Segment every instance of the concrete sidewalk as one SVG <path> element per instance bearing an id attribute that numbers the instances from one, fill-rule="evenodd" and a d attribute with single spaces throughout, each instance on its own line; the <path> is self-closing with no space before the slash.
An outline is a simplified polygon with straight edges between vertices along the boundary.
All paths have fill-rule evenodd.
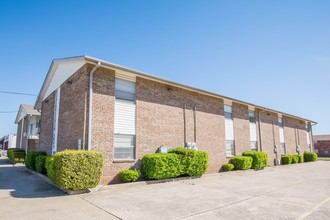
<path id="1" fill-rule="evenodd" d="M 123 184 L 104 187 L 102 191 L 86 194 L 69 196 L 50 185 L 42 181 L 35 175 L 28 172 L 24 166 L 13 166 L 5 158 L 0 158 L 0 219 L 108 219 L 252 219 L 330 219 L 330 161 L 325 161 L 283 166 L 257 171 L 250 170 L 206 175 L 199 179 L 183 180 L 172 182 L 156 184 Z"/>
<path id="2" fill-rule="evenodd" d="M 110 186 L 106 190 L 89 194 L 80 195 L 80 197 L 123 219 L 247 219 L 330 219 L 330 162 L 324 161 L 291 165 L 265 169 L 261 171 L 239 171 L 207 175 L 204 178 L 143 186 L 128 185 L 124 187 Z"/>
<path id="3" fill-rule="evenodd" d="M 41 220 L 48 219 L 48 220 L 69 219 L 119 219 L 112 216 L 112 215 L 77 196 L 68 196 L 53 186 L 44 182 L 38 177 L 32 174 L 26 169 L 24 165 L 20 164 L 14 166 L 7 158 L 0 157 L 0 219 L 12 220 L 27 219 Z"/>

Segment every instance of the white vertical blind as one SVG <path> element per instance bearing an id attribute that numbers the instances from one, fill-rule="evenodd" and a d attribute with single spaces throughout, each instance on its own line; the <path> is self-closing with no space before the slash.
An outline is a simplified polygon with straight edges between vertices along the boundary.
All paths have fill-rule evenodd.
<path id="1" fill-rule="evenodd" d="M 310 135 L 308 130 L 306 130 L 307 144 L 308 145 L 310 145 Z"/>
<path id="2" fill-rule="evenodd" d="M 134 135 L 135 133 L 135 126 L 136 108 L 135 103 L 130 101 L 118 99 L 116 99 L 115 106 L 115 123 L 114 127 L 116 135 L 117 134 L 130 134 Z"/>
<path id="3" fill-rule="evenodd" d="M 225 118 L 225 132 L 226 140 L 234 140 L 234 131 L 233 120 L 231 119 Z"/>
<path id="4" fill-rule="evenodd" d="M 283 127 L 280 126 L 279 129 L 280 143 L 284 143 L 285 142 L 284 139 L 284 131 Z"/>
<path id="5" fill-rule="evenodd" d="M 256 123 L 251 123 L 250 121 L 250 141 L 256 142 L 257 140 L 257 134 L 256 127 Z"/>

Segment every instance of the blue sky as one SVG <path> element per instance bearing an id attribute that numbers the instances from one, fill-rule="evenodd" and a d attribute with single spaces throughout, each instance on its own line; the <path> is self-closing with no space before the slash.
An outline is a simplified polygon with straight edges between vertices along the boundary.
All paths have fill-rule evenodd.
<path id="1" fill-rule="evenodd" d="M 120 1 L 69 1 L 55 1 L 35 0 L 15 1 L 0 1 L 0 66 L 1 80 L 0 91 L 8 91 L 38 94 L 52 59 L 85 54 L 175 81 L 310 119 L 320 123 L 314 127 L 314 134 L 330 133 L 329 101 L 330 87 L 330 1 L 281 0 L 277 1 L 223 1 L 219 0 L 197 1 L 189 0 L 169 1 L 146 1 L 142 0 Z M 34 103 L 35 97 L 0 94 L 0 111 L 17 111 L 20 103 Z M 9 133 L 16 133 L 15 117 L 17 113 L 0 113 L 0 136 Z"/>

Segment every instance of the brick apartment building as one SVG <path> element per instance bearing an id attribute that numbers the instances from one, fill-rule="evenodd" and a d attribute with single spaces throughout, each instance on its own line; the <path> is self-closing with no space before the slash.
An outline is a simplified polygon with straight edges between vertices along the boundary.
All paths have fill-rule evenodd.
<path id="1" fill-rule="evenodd" d="M 21 104 L 18 113 L 16 117 L 15 124 L 18 124 L 17 129 L 16 148 L 20 148 L 25 150 L 26 152 L 29 151 L 35 151 L 37 148 L 39 144 L 39 136 L 40 112 L 39 112 L 33 108 L 33 105 L 23 104 Z"/>
<path id="2" fill-rule="evenodd" d="M 69 148 L 75 149 L 98 150 L 103 151 L 105 158 L 105 166 L 102 179 L 102 184 L 116 182 L 118 171 L 138 166 L 143 154 L 154 153 L 160 146 L 179 147 L 195 142 L 198 148 L 209 153 L 209 167 L 208 172 L 218 172 L 223 164 L 228 162 L 229 158 L 234 155 L 241 155 L 243 151 L 252 149 L 266 152 L 269 157 L 268 163 L 272 166 L 281 154 L 294 154 L 298 152 L 310 151 L 312 138 L 311 132 L 313 121 L 260 106 L 166 80 L 91 57 L 83 56 L 53 60 L 34 107 L 42 112 L 41 117 L 41 122 L 40 144 L 38 150 L 42 150 L 50 154 Z"/>
<path id="3" fill-rule="evenodd" d="M 330 135 L 314 135 L 313 137 L 314 151 L 319 155 L 317 156 L 324 157 L 330 157 Z"/>

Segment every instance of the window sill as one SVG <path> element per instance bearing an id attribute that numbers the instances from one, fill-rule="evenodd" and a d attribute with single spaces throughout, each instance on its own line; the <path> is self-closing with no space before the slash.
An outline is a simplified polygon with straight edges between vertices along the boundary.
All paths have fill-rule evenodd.
<path id="1" fill-rule="evenodd" d="M 125 159 L 119 160 L 121 159 L 117 159 L 112 161 L 114 162 L 112 163 L 131 163 L 135 162 L 135 159 Z"/>

